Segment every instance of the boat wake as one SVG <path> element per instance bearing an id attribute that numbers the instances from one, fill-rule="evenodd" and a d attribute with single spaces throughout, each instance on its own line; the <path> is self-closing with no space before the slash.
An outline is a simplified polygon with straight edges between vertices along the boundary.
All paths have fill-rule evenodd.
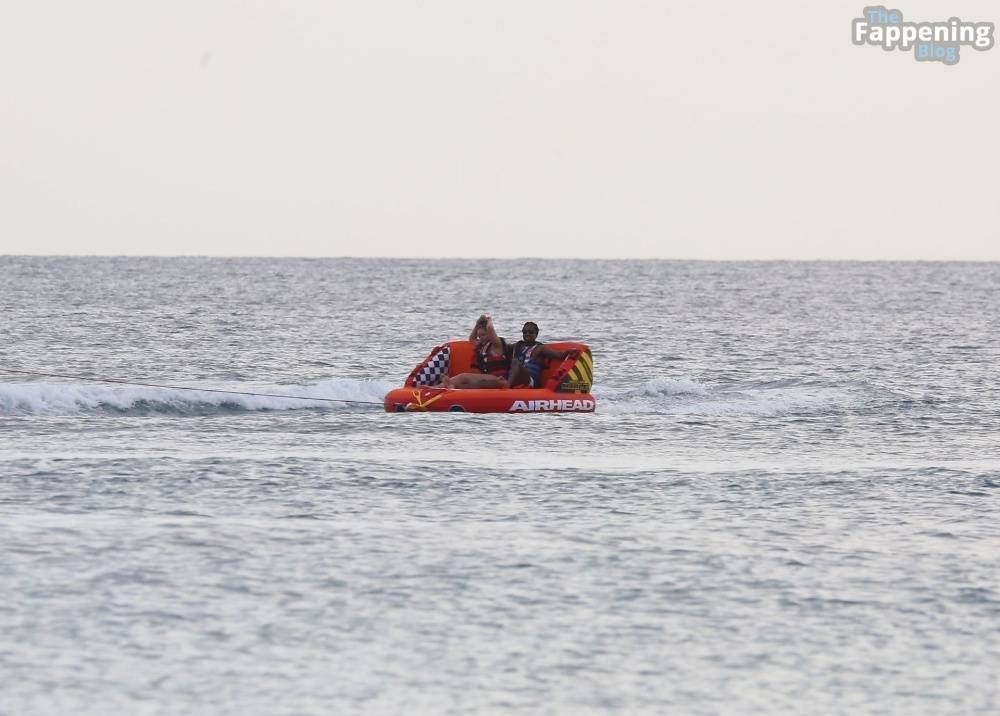
<path id="1" fill-rule="evenodd" d="M 50 382 L 0 382 L 0 416 L 59 415 L 203 415 L 292 410 L 357 411 L 381 408 L 385 394 L 399 383 L 388 379 L 360 379 L 332 378 L 312 384 L 295 386 L 254 383 L 206 384 L 185 389 Z M 635 385 L 594 390 L 598 413 L 724 416 L 814 416 L 859 410 L 872 403 L 900 398 L 889 392 L 863 383 L 829 385 L 788 380 L 762 383 L 711 385 L 686 377 L 657 377 Z M 240 393 L 261 393 L 273 395 L 245 395 Z M 237 393 L 212 392 L 231 390 Z"/>
<path id="2" fill-rule="evenodd" d="M 824 384 L 789 380 L 734 385 L 710 386 L 686 377 L 674 378 L 658 377 L 624 389 L 603 391 L 595 389 L 599 412 L 606 414 L 651 414 L 719 416 L 815 416 L 854 411 L 872 403 L 898 398 L 891 393 L 863 383 Z"/>
<path id="3" fill-rule="evenodd" d="M 310 385 L 299 386 L 238 383 L 193 386 L 189 389 L 97 385 L 84 383 L 27 382 L 19 383 L 0 383 L 0 415 L 55 415 L 102 414 L 125 415 L 199 415 L 282 410 L 369 410 L 375 405 L 381 408 L 383 396 L 394 384 L 390 381 L 333 378 Z M 229 390 L 236 393 L 217 392 Z"/>

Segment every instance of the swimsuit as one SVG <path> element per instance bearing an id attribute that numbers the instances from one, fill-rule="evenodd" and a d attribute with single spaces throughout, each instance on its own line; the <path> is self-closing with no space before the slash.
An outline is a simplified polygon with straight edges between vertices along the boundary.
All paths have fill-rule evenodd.
<path id="1" fill-rule="evenodd" d="M 505 343 L 502 338 L 500 339 L 502 350 L 500 354 L 490 354 L 491 343 L 487 342 L 481 348 L 476 350 L 476 362 L 477 366 L 482 373 L 495 376 L 501 378 L 506 378 L 509 371 L 509 361 L 507 356 Z"/>
<path id="2" fill-rule="evenodd" d="M 539 342 L 527 343 L 524 341 L 520 341 L 515 345 L 514 352 L 514 357 L 523 364 L 529 376 L 529 387 L 536 388 L 541 387 L 541 375 L 543 368 L 542 362 L 540 358 L 535 358 L 534 355 L 543 344 Z"/>

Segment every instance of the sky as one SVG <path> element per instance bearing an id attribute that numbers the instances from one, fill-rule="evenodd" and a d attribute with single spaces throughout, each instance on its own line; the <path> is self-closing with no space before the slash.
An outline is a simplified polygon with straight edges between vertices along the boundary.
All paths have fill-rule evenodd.
<path id="1" fill-rule="evenodd" d="M 525 2 L 358 0 L 113 2 L 5 2 L 0 40 L 0 254 L 285 256 L 522 257 L 709 259 L 1000 260 L 1000 198 L 996 167 L 1000 149 L 1000 50 L 962 49 L 958 65 L 916 61 L 910 53 L 851 44 L 851 20 L 862 15 L 863 3 L 768 0 L 752 3 L 713 3 L 702 0 L 560 0 Z M 898 6 L 907 20 L 999 21 L 997 0 L 913 0 Z"/>

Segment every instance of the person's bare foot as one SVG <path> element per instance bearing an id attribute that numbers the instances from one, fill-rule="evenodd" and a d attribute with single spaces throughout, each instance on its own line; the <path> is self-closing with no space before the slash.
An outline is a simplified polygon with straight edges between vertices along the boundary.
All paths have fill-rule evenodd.
<path id="1" fill-rule="evenodd" d="M 450 388 L 452 387 L 450 378 L 447 376 L 443 376 L 439 382 L 436 387 L 445 388 Z"/>

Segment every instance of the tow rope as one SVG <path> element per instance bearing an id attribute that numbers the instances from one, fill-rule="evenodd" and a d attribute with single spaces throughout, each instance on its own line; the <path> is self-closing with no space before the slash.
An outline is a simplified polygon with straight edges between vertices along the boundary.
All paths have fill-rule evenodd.
<path id="1" fill-rule="evenodd" d="M 204 388 L 190 387 L 111 378 L 96 378 L 77 375 L 20 370 L 0 366 L 0 372 L 44 377 L 65 378 L 90 382 L 116 384 L 195 392 L 203 392 L 299 400 L 372 405 L 382 406 L 383 402 L 330 398 L 298 396 L 290 395 Z"/>

